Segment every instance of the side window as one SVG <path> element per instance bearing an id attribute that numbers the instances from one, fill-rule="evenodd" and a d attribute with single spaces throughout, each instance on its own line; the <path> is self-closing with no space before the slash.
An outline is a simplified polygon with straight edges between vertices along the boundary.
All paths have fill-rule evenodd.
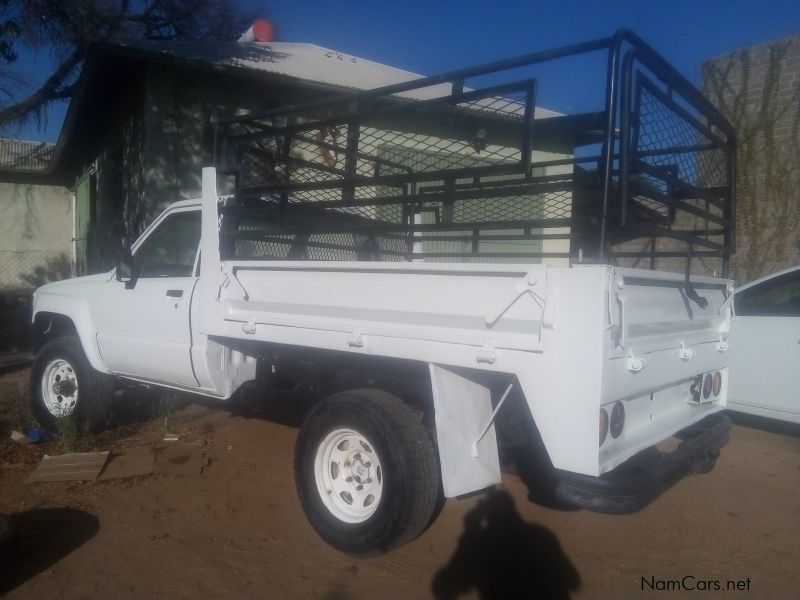
<path id="1" fill-rule="evenodd" d="M 201 226 L 201 214 L 199 210 L 174 213 L 163 220 L 136 251 L 135 258 L 139 271 L 139 278 L 172 277 L 191 277 L 200 238 Z"/>
<path id="2" fill-rule="evenodd" d="M 736 315 L 744 316 L 800 316 L 800 270 L 760 283 L 737 294 L 735 300 Z"/>

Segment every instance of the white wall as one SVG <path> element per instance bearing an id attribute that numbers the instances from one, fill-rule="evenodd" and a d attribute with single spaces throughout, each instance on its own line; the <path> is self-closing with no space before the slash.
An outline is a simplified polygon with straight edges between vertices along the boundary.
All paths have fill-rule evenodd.
<path id="1" fill-rule="evenodd" d="M 67 188 L 24 184 L 0 183 L 0 290 L 33 287 L 44 279 L 51 280 L 69 276 L 73 261 L 73 219 L 72 194 Z"/>

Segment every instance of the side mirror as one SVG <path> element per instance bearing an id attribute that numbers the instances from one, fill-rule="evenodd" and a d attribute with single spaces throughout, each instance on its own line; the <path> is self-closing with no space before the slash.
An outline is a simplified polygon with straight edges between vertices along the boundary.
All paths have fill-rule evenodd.
<path id="1" fill-rule="evenodd" d="M 115 275 L 117 280 L 125 283 L 126 289 L 131 289 L 135 286 L 136 280 L 136 271 L 132 254 L 129 248 L 122 248 L 117 250 L 115 264 L 116 268 Z"/>

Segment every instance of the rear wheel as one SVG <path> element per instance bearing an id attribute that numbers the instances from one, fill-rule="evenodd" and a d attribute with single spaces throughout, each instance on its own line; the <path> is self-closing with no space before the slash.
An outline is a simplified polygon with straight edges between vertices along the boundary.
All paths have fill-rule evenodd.
<path id="1" fill-rule="evenodd" d="M 32 409 L 39 422 L 46 430 L 55 431 L 61 419 L 69 419 L 81 428 L 97 431 L 107 426 L 107 414 L 111 393 L 111 377 L 94 370 L 89 364 L 78 338 L 64 337 L 50 340 L 37 352 L 32 371 Z"/>
<path id="2" fill-rule="evenodd" d="M 414 411 L 395 396 L 378 390 L 364 389 L 335 394 L 322 401 L 310 412 L 301 429 L 295 452 L 295 479 L 301 503 L 311 524 L 324 540 L 341 551 L 358 556 L 381 554 L 412 540 L 427 527 L 435 510 L 439 491 L 439 467 L 431 438 Z"/>

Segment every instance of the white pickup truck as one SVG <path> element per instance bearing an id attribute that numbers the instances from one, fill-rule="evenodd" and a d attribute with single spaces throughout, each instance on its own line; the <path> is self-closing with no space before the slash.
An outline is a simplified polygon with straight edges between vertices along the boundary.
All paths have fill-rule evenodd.
<path id="1" fill-rule="evenodd" d="M 340 144 L 334 129 L 313 120 L 268 117 L 267 134 L 282 144 L 258 143 L 269 159 L 260 166 L 282 175 L 253 191 L 238 177 L 234 195 L 222 194 L 224 164 L 202 170 L 202 199 L 175 202 L 155 220 L 109 272 L 48 284 L 35 291 L 33 314 L 38 350 L 32 377 L 34 407 L 43 422 L 67 415 L 87 420 L 106 400 L 113 380 L 132 380 L 226 400 L 259 374 L 299 372 L 318 398 L 299 431 L 294 466 L 299 498 L 312 525 L 327 542 L 347 553 L 363 555 L 387 551 L 418 536 L 432 520 L 439 497 L 459 497 L 500 483 L 501 458 L 546 465 L 536 475 L 561 502 L 618 514 L 638 509 L 686 473 L 711 469 L 731 425 L 719 412 L 725 406 L 732 283 L 726 279 L 578 262 L 540 245 L 541 262 L 520 253 L 512 264 L 495 248 L 499 237 L 541 239 L 545 223 L 540 211 L 531 228 L 488 218 L 479 227 L 457 207 L 468 202 L 489 202 L 520 186 L 551 185 L 555 178 L 524 155 L 531 142 L 523 135 L 521 171 L 510 171 L 506 162 L 475 167 L 467 176 L 461 151 L 451 180 L 440 163 L 433 169 L 366 170 L 368 136 L 389 126 L 379 125 L 372 105 L 358 128 L 351 102 L 345 112 L 347 145 Z M 680 188 L 675 171 L 651 170 L 669 180 L 674 199 L 654 190 L 648 201 L 691 212 L 685 190 L 705 193 L 697 183 Z M 490 143 L 477 150 L 491 153 L 493 118 L 485 99 L 498 100 L 495 86 L 477 105 L 457 113 L 460 118 L 479 118 Z M 580 215 L 553 221 L 557 238 L 574 242 Z M 649 48 L 625 31 L 605 41 L 612 54 L 629 44 Z M 385 96 L 439 85 L 446 76 L 385 90 Z M 459 227 L 473 237 L 459 263 L 452 260 Z M 456 84 L 449 91 L 456 106 L 476 99 L 475 94 Z M 684 440 L 670 455 L 655 450 L 655 445 L 675 434 Z M 391 201 L 408 207 L 393 225 L 385 208 Z M 648 154 L 630 150 L 640 181 Z M 549 204 L 551 189 L 516 201 Z M 387 157 L 386 148 L 376 162 L 397 165 L 399 152 Z M 533 105 L 512 112 L 524 125 Z M 330 190 L 333 196 L 304 198 L 307 191 Z M 622 186 L 613 173 L 608 178 L 611 195 Z M 425 99 L 399 104 L 418 112 Z M 643 203 L 641 186 L 628 204 Z M 437 197 L 437 181 L 453 188 Z M 666 83 L 680 92 L 685 84 L 668 79 Z M 442 110 L 437 94 L 429 110 Z M 381 209 L 369 219 L 365 205 Z M 608 227 L 608 237 L 628 230 Z M 240 134 L 251 142 L 253 127 Z M 530 56 L 513 64 L 535 64 Z"/>

